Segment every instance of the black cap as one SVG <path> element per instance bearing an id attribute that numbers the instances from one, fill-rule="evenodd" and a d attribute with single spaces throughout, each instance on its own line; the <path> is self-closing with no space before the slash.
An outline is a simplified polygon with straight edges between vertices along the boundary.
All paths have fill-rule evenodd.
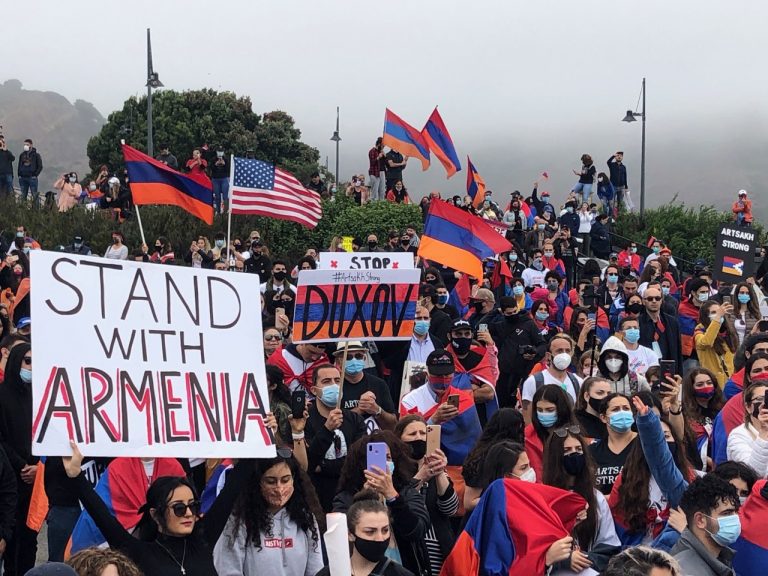
<path id="1" fill-rule="evenodd" d="M 452 356 L 444 349 L 435 349 L 427 358 L 426 362 L 427 370 L 430 375 L 441 376 L 453 374 L 455 371 L 454 362 Z"/>
<path id="2" fill-rule="evenodd" d="M 468 321 L 461 319 L 457 319 L 459 320 L 454 321 L 451 328 L 451 331 L 459 330 L 464 329 L 470 329 L 471 331 L 471 325 Z"/>

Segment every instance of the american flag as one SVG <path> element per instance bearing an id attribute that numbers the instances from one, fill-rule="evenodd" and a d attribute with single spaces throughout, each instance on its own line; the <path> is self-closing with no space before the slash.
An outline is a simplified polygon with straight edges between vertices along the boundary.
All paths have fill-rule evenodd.
<path id="1" fill-rule="evenodd" d="M 293 221 L 313 229 L 322 216 L 321 200 L 319 194 L 306 188 L 291 174 L 263 161 L 235 157 L 233 163 L 230 206 L 232 214 L 254 214 Z"/>

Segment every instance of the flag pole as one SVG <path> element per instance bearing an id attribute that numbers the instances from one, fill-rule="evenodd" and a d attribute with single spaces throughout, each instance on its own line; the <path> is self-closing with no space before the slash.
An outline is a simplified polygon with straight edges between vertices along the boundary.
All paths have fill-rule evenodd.
<path id="1" fill-rule="evenodd" d="M 229 194 L 227 226 L 227 244 L 228 264 L 232 257 L 231 250 L 231 232 L 232 210 L 232 192 L 234 176 L 234 155 L 230 154 L 230 169 L 229 190 Z"/>
<path id="2" fill-rule="evenodd" d="M 137 220 L 138 226 L 139 226 L 142 243 L 142 245 L 146 245 L 145 235 L 141 219 L 138 205 L 134 204 Z M 121 138 L 121 146 L 125 146 L 125 140 Z M 129 187 L 130 189 L 130 182 Z"/>

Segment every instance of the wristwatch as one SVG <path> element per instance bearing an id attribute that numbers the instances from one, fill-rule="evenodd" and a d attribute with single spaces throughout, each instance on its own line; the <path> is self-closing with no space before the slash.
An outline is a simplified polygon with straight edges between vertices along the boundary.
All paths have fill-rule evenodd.
<path id="1" fill-rule="evenodd" d="M 376 418 L 380 416 L 382 412 L 382 408 L 383 407 L 379 406 L 378 410 L 374 416 Z"/>

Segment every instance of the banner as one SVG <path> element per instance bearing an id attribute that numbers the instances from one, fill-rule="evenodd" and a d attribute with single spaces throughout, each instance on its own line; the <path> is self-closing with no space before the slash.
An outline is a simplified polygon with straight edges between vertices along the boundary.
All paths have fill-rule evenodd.
<path id="1" fill-rule="evenodd" d="M 258 276 L 115 260 L 34 250 L 31 256 L 31 308 L 36 327 L 31 338 L 34 352 L 32 450 L 34 455 L 70 455 L 69 438 L 76 440 L 85 456 L 195 457 L 200 458 L 275 457 L 274 443 L 263 421 L 269 408 L 262 349 L 261 312 L 258 297 Z"/>
<path id="2" fill-rule="evenodd" d="M 333 269 L 346 270 L 381 269 L 414 269 L 414 254 L 409 252 L 319 252 L 318 269 L 333 270 Z"/>
<path id="3" fill-rule="evenodd" d="M 321 341 L 332 342 L 352 340 L 406 340 L 412 337 L 420 277 L 420 270 L 385 269 L 381 270 L 304 270 L 299 276 L 294 314 L 293 342 Z"/>
<path id="4" fill-rule="evenodd" d="M 757 232 L 749 227 L 739 227 L 731 225 L 722 225 L 719 231 L 716 246 L 713 273 L 718 281 L 734 284 L 744 281 L 753 275 L 755 266 L 755 250 L 758 245 Z"/>

